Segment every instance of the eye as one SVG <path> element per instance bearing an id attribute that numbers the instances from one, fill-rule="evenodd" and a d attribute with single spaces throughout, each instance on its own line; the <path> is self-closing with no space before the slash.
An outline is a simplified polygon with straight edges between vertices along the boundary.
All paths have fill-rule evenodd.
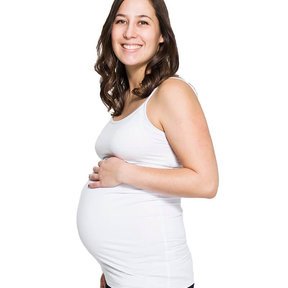
<path id="1" fill-rule="evenodd" d="M 148 25 L 148 22 L 141 20 L 143 21 L 139 21 L 139 24 L 142 25 Z"/>
<path id="2" fill-rule="evenodd" d="M 126 22 L 126 21 L 122 19 L 119 19 L 115 21 L 115 24 L 125 24 Z"/>

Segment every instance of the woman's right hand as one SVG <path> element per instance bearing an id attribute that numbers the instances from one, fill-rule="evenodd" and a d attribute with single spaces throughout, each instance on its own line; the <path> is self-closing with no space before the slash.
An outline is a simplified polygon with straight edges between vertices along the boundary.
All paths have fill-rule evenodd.
<path id="1" fill-rule="evenodd" d="M 100 282 L 100 288 L 105 288 L 106 286 L 106 282 L 105 278 L 104 273 L 101 275 Z"/>

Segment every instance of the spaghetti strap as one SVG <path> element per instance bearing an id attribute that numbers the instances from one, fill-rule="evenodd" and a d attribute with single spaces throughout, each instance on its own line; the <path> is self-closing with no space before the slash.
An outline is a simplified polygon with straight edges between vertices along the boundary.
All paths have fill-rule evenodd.
<path id="1" fill-rule="evenodd" d="M 198 94 L 194 86 L 188 82 L 183 78 L 179 76 L 172 76 L 168 78 L 171 79 L 176 79 L 180 80 L 184 82 L 190 86 L 197 97 L 198 99 Z"/>

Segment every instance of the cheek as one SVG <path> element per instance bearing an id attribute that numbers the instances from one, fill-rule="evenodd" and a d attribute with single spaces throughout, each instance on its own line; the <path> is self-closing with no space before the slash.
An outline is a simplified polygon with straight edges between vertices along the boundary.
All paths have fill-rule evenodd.
<path id="1" fill-rule="evenodd" d="M 153 33 L 150 33 L 146 35 L 146 39 L 147 39 L 151 47 L 157 47 L 159 46 L 160 34 L 158 32 L 154 31 Z"/>
<path id="2" fill-rule="evenodd" d="M 120 31 L 118 27 L 118 30 L 116 25 L 116 27 L 114 26 L 113 25 L 111 32 L 111 38 L 112 42 L 114 42 L 119 38 L 121 31 Z"/>
<path id="3" fill-rule="evenodd" d="M 114 51 L 115 51 L 117 40 L 117 33 L 116 35 L 115 30 L 112 29 L 111 36 L 112 47 Z"/>
<path id="4" fill-rule="evenodd" d="M 154 38 L 150 40 L 150 45 L 151 49 L 156 50 L 158 49 L 159 45 L 159 38 L 154 37 Z"/>
<path id="5" fill-rule="evenodd" d="M 116 30 L 112 29 L 111 34 L 111 39 L 112 43 L 115 42 L 115 31 Z"/>

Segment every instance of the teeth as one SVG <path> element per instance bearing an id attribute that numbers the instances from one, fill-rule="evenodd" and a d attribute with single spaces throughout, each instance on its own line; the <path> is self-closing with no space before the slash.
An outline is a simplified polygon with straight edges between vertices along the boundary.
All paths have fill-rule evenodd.
<path id="1" fill-rule="evenodd" d="M 136 49 L 141 47 L 141 45 L 124 45 L 122 46 L 126 49 Z"/>

